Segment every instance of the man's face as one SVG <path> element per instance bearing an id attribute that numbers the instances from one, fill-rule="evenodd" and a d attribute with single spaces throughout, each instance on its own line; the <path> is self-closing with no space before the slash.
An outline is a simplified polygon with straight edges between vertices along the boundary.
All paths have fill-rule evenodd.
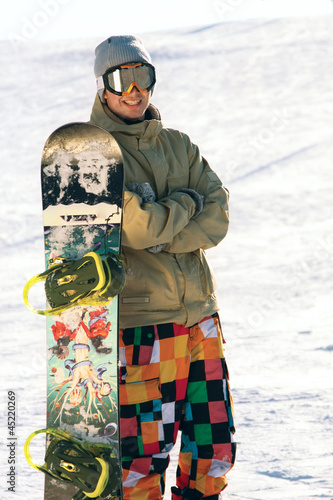
<path id="1" fill-rule="evenodd" d="M 114 113 L 118 116 L 123 119 L 135 121 L 138 120 L 143 119 L 146 111 L 149 105 L 150 101 L 151 91 L 142 93 L 134 86 L 132 90 L 128 95 L 123 96 L 119 96 L 112 93 L 107 90 L 104 91 L 104 97 L 106 101 L 108 108 Z"/>

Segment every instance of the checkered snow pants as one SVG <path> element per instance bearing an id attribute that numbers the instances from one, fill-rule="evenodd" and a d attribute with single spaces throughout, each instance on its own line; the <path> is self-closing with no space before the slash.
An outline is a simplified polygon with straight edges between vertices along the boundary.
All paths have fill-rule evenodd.
<path id="1" fill-rule="evenodd" d="M 223 350 L 223 339 L 218 315 L 216 314 L 189 328 L 172 323 L 125 329 L 120 332 L 120 404 L 123 476 L 123 492 L 125 500 L 159 500 L 163 498 L 165 472 L 169 462 L 169 454 L 177 438 L 178 429 L 182 431 L 181 447 L 177 471 L 177 487 L 172 488 L 172 500 L 196 500 L 202 498 L 218 499 L 218 495 L 227 485 L 225 474 L 234 464 L 236 446 L 233 440 L 234 427 L 232 398 L 229 390 L 228 373 Z"/>

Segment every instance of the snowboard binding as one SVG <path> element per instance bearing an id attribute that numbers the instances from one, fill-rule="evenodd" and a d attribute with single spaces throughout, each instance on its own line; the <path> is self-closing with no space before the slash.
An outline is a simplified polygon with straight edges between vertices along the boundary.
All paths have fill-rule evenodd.
<path id="1" fill-rule="evenodd" d="M 29 464 L 36 469 L 52 477 L 74 485 L 79 490 L 70 500 L 84 500 L 101 498 L 105 498 L 111 493 L 113 488 L 117 483 L 117 474 L 112 465 L 113 459 L 114 458 L 110 452 L 110 447 L 99 444 L 93 445 L 80 442 L 68 433 L 58 429 L 43 429 L 34 432 L 29 436 L 25 444 L 24 450 L 25 456 Z M 29 448 L 32 440 L 35 436 L 42 433 L 51 435 L 51 440 L 47 448 L 44 465 L 39 465 L 35 464 L 32 459 Z"/>
<path id="2" fill-rule="evenodd" d="M 78 260 L 72 260 L 61 257 L 52 258 L 49 262 L 49 269 L 30 279 L 24 287 L 23 296 L 25 304 L 35 313 L 47 316 L 56 315 L 75 305 L 97 305 L 108 302 L 114 297 L 120 293 L 124 286 L 125 282 L 125 272 L 121 258 L 118 254 L 110 253 L 103 258 L 95 252 L 89 252 L 82 258 Z M 29 303 L 28 294 L 33 285 L 43 281 L 45 284 L 45 290 L 48 302 L 51 308 L 47 310 L 40 310 L 35 308 Z"/>

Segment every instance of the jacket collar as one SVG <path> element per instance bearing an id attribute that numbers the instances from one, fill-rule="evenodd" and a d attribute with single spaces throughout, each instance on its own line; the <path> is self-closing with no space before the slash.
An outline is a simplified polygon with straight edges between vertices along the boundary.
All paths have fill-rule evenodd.
<path id="1" fill-rule="evenodd" d="M 100 101 L 98 94 L 97 94 L 94 103 L 89 123 L 96 125 L 112 133 L 115 132 L 120 132 L 125 135 L 130 136 L 149 141 L 154 138 L 159 134 L 163 127 L 161 120 L 160 114 L 156 107 L 150 104 L 146 114 L 146 119 L 140 122 L 129 124 L 126 123 L 116 115 L 110 111 L 108 107 Z"/>

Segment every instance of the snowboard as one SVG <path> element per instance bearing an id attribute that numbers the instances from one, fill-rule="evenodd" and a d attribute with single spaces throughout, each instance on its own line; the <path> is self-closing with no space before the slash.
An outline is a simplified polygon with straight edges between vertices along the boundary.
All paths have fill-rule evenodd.
<path id="1" fill-rule="evenodd" d="M 41 172 L 46 270 L 33 283 L 44 280 L 49 309 L 34 311 L 46 315 L 48 356 L 47 377 L 47 422 L 45 431 L 46 437 L 45 465 L 35 467 L 46 472 L 44 500 L 61 500 L 97 498 L 120 499 L 122 482 L 118 404 L 118 294 L 124 284 L 125 275 L 120 256 L 123 184 L 123 167 L 121 150 L 112 135 L 97 126 L 84 123 L 71 123 L 58 128 L 48 139 L 43 150 Z M 31 436 L 25 452 L 29 462 L 33 465 L 29 449 Z M 96 285 L 96 275 L 98 284 L 104 275 L 104 283 Z"/>

